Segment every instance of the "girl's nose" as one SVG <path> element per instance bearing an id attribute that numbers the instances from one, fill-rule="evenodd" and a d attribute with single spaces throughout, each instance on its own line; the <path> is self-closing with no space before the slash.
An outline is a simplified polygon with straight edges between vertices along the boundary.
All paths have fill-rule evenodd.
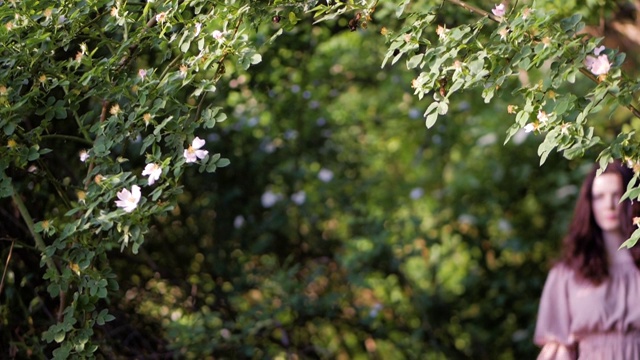
<path id="1" fill-rule="evenodd" d="M 615 209 L 619 201 L 619 199 L 614 196 L 613 195 L 610 199 L 609 204 L 610 202 L 610 208 Z"/>

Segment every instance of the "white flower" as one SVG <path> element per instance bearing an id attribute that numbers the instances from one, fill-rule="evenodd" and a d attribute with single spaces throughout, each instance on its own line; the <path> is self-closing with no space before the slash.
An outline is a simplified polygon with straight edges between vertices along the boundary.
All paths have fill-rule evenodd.
<path id="1" fill-rule="evenodd" d="M 456 72 L 460 72 L 462 69 L 463 63 L 456 59 L 453 64 L 454 71 Z"/>
<path id="2" fill-rule="evenodd" d="M 591 56 L 587 56 L 585 60 L 585 65 L 589 71 L 591 71 L 595 75 L 603 75 L 608 73 L 611 67 L 611 64 L 608 59 L 607 55 L 603 54 L 596 57 Z"/>
<path id="3" fill-rule="evenodd" d="M 492 13 L 496 16 L 497 16 L 501 17 L 505 15 L 506 12 L 505 5 L 501 3 L 501 4 L 494 6 L 496 7 L 492 9 Z"/>
<path id="4" fill-rule="evenodd" d="M 202 24 L 200 23 L 196 23 L 195 26 L 196 30 L 195 31 L 195 36 L 198 36 L 201 31 Z"/>
<path id="5" fill-rule="evenodd" d="M 116 200 L 116 206 L 123 209 L 126 212 L 132 212 L 137 206 L 139 202 L 141 197 L 141 193 L 139 185 L 133 185 L 131 192 L 127 189 L 123 189 L 117 193 L 118 200 Z"/>
<path id="6" fill-rule="evenodd" d="M 546 113 L 546 112 L 539 110 L 537 117 L 538 120 L 542 123 L 544 123 L 548 121 L 548 117 Z"/>
<path id="7" fill-rule="evenodd" d="M 446 24 L 443 26 L 438 25 L 436 29 L 436 33 L 441 41 L 445 39 L 447 35 L 446 35 L 449 30 L 450 29 L 446 29 Z"/>
<path id="8" fill-rule="evenodd" d="M 179 69 L 180 78 L 185 78 L 187 74 L 188 68 L 186 65 L 182 64 Z"/>
<path id="9" fill-rule="evenodd" d="M 148 181 L 148 185 L 153 185 L 155 181 L 157 181 L 160 177 L 162 173 L 162 168 L 158 165 L 154 163 L 150 163 L 145 166 L 145 168 L 142 173 L 143 176 L 149 176 Z"/>
<path id="10" fill-rule="evenodd" d="M 81 162 L 85 162 L 89 157 L 89 155 L 87 151 L 85 150 L 81 150 L 79 154 L 80 160 Z"/>
<path id="11" fill-rule="evenodd" d="M 224 33 L 218 30 L 214 30 L 212 34 L 213 38 L 220 41 L 224 38 Z"/>
<path id="12" fill-rule="evenodd" d="M 413 188 L 410 193 L 410 198 L 414 200 L 416 200 L 420 198 L 424 195 L 424 191 L 422 188 L 418 187 L 414 188 Z"/>
<path id="13" fill-rule="evenodd" d="M 332 180 L 334 175 L 332 171 L 328 169 L 324 168 L 323 168 L 319 171 L 318 176 L 318 178 L 322 181 L 326 183 Z"/>
<path id="14" fill-rule="evenodd" d="M 294 203 L 298 205 L 302 205 L 305 202 L 306 198 L 306 193 L 302 190 L 299 191 L 291 195 L 291 199 Z"/>
<path id="15" fill-rule="evenodd" d="M 529 123 L 525 125 L 524 130 L 527 133 L 529 133 L 535 130 L 536 128 L 536 127 L 533 123 Z"/>
<path id="16" fill-rule="evenodd" d="M 235 217 L 233 225 L 234 225 L 234 228 L 238 229 L 242 227 L 243 226 L 245 222 L 245 218 L 241 215 L 239 215 Z"/>
<path id="17" fill-rule="evenodd" d="M 269 190 L 264 193 L 261 197 L 261 202 L 263 207 L 267 208 L 271 207 L 281 199 L 281 195 L 273 193 L 273 192 Z"/>
<path id="18" fill-rule="evenodd" d="M 501 40 L 505 40 L 506 39 L 509 32 L 509 30 L 505 27 L 506 28 L 502 28 L 499 32 L 499 34 L 501 38 Z"/>
<path id="19" fill-rule="evenodd" d="M 155 18 L 158 23 L 162 23 L 166 20 L 166 16 L 167 16 L 165 12 L 160 12 L 162 13 L 157 14 Z"/>
<path id="20" fill-rule="evenodd" d="M 199 159 L 205 158 L 208 154 L 208 150 L 199 150 L 206 142 L 198 137 L 193 139 L 193 140 L 189 148 L 184 150 L 184 156 L 187 163 L 195 162 Z"/>

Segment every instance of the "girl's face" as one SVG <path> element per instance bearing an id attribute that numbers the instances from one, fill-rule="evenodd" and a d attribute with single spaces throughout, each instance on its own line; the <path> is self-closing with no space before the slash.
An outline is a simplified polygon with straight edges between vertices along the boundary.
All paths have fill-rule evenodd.
<path id="1" fill-rule="evenodd" d="M 623 193 L 623 189 L 621 176 L 616 173 L 604 173 L 595 178 L 592 187 L 592 211 L 596 222 L 603 232 L 620 232 L 620 227 L 619 212 L 621 206 L 620 199 Z"/>

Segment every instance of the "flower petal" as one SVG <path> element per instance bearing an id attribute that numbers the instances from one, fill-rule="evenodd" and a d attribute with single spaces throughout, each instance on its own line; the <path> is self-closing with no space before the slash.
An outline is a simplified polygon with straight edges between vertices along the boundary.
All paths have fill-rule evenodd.
<path id="1" fill-rule="evenodd" d="M 208 151 L 206 150 L 196 150 L 195 152 L 195 156 L 200 159 L 203 159 L 208 155 Z"/>
<path id="2" fill-rule="evenodd" d="M 198 137 L 197 137 L 193 139 L 192 143 L 192 147 L 195 149 L 200 149 L 205 144 L 205 140 L 201 139 Z"/>

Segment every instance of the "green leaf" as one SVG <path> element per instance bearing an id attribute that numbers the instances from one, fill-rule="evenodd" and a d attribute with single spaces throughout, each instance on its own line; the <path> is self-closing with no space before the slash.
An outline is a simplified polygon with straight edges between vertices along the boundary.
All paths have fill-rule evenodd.
<path id="1" fill-rule="evenodd" d="M 636 201 L 640 195 L 640 188 L 638 187 L 634 188 L 633 188 L 626 190 L 624 194 L 622 195 L 621 200 L 627 199 L 631 199 L 632 201 Z"/>
<path id="2" fill-rule="evenodd" d="M 435 123 L 437 119 L 439 113 L 435 112 L 431 114 L 427 116 L 426 115 L 426 119 L 425 124 L 427 128 L 431 128 Z"/>
<path id="3" fill-rule="evenodd" d="M 400 18 L 408 4 L 410 3 L 410 0 L 404 0 L 403 2 L 397 5 L 396 6 L 396 10 L 395 14 L 397 18 Z"/>
<path id="4" fill-rule="evenodd" d="M 217 167 L 225 167 L 229 165 L 230 164 L 230 160 L 226 158 L 220 158 L 216 163 Z"/>
<path id="5" fill-rule="evenodd" d="M 438 113 L 439 115 L 443 115 L 447 114 L 449 106 L 447 101 L 440 101 L 438 105 Z"/>
<path id="6" fill-rule="evenodd" d="M 60 343 L 64 340 L 66 336 L 66 332 L 64 330 L 60 330 L 55 334 L 53 338 L 55 342 Z"/>
<path id="7" fill-rule="evenodd" d="M 292 12 L 289 12 L 288 17 L 289 22 L 293 25 L 295 25 L 299 20 L 294 12 L 290 11 Z"/>
<path id="8" fill-rule="evenodd" d="M 16 124 L 14 123 L 7 123 L 3 128 L 5 135 L 9 136 L 13 134 L 15 130 L 16 126 Z"/>
<path id="9" fill-rule="evenodd" d="M 252 65 L 254 65 L 259 63 L 262 61 L 262 57 L 261 54 L 257 53 L 255 53 L 250 57 L 250 61 Z"/>
<path id="10" fill-rule="evenodd" d="M 579 14 L 574 14 L 574 15 L 568 18 L 562 19 L 560 22 L 561 29 L 565 32 L 572 32 L 576 26 L 580 21 L 583 15 Z"/>
<path id="11" fill-rule="evenodd" d="M 638 241 L 640 238 L 640 229 L 636 229 L 633 233 L 631 237 L 624 242 L 620 247 L 620 249 L 625 248 L 630 248 L 636 245 Z"/>
<path id="12" fill-rule="evenodd" d="M 558 145 L 557 139 L 554 133 L 550 132 L 546 136 L 544 141 L 539 145 L 538 150 L 538 154 L 540 157 L 540 165 L 543 165 L 551 151 Z"/>
<path id="13" fill-rule="evenodd" d="M 424 115 L 426 119 L 425 124 L 427 128 L 431 128 L 435 123 L 437 119 L 438 116 L 439 102 L 435 101 L 434 102 L 430 104 L 430 105 L 425 112 Z"/>
<path id="14" fill-rule="evenodd" d="M 71 344 L 67 343 L 65 343 L 59 348 L 54 350 L 53 353 L 53 359 L 56 360 L 64 360 L 68 358 L 71 350 Z"/>
<path id="15" fill-rule="evenodd" d="M 180 50 L 184 53 L 188 52 L 191 44 L 190 40 L 186 40 L 185 43 L 184 41 L 180 47 Z"/>
<path id="16" fill-rule="evenodd" d="M 407 67 L 408 69 L 412 69 L 418 67 L 423 59 L 424 57 L 424 53 L 423 53 L 412 56 L 407 62 Z"/>
<path id="17" fill-rule="evenodd" d="M 39 158 L 40 156 L 39 150 L 39 146 L 38 145 L 34 145 L 29 148 L 28 158 L 27 156 L 28 161 L 33 161 Z"/>

